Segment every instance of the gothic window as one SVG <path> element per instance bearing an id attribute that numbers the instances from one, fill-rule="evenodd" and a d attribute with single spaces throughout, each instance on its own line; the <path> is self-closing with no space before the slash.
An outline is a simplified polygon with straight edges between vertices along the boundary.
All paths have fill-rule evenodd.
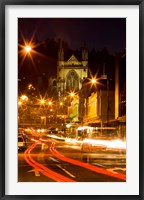
<path id="1" fill-rule="evenodd" d="M 78 90 L 79 88 L 79 78 L 77 73 L 73 70 L 71 70 L 68 74 L 66 78 L 66 85 L 67 89 L 72 90 Z"/>

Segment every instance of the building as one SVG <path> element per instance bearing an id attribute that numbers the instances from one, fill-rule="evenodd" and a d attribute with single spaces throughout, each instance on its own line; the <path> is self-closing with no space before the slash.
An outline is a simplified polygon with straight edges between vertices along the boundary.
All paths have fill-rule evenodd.
<path id="1" fill-rule="evenodd" d="M 126 53 L 124 50 L 124 52 L 116 54 L 115 67 L 115 120 L 110 124 L 115 124 L 118 126 L 120 134 L 121 133 L 122 138 L 126 139 Z"/>
<path id="2" fill-rule="evenodd" d="M 68 117 L 70 121 L 74 121 L 75 122 L 79 120 L 78 115 L 79 117 L 79 91 L 81 90 L 83 81 L 88 77 L 88 51 L 85 44 L 81 49 L 81 55 L 78 56 L 73 53 L 71 55 L 67 55 L 67 52 L 65 52 L 61 41 L 60 46 L 58 53 L 57 70 L 57 76 L 55 77 L 50 77 L 48 81 L 49 89 L 48 88 L 49 93 L 54 100 L 55 98 L 57 102 L 57 106 L 60 102 L 64 105 L 60 107 L 62 108 L 62 112 L 60 112 L 60 109 L 57 109 L 57 116 L 59 113 L 59 117 L 64 114 Z M 69 94 L 72 92 L 76 93 L 75 94 L 75 97 L 71 98 Z M 63 99 L 67 98 L 67 100 L 66 101 Z"/>
<path id="3" fill-rule="evenodd" d="M 126 52 L 121 52 L 123 53 L 118 53 L 116 54 L 115 65 L 115 119 L 119 118 L 120 117 L 126 116 Z"/>
<path id="4" fill-rule="evenodd" d="M 65 57 L 64 50 L 61 43 L 60 48 L 58 53 L 57 72 L 57 89 L 59 97 L 65 96 L 64 95 L 68 92 L 73 91 L 77 92 L 81 89 L 82 85 L 82 83 L 84 80 L 84 79 L 88 77 L 88 51 L 86 47 L 83 47 L 82 50 L 81 60 L 78 60 L 76 56 L 73 53 L 67 60 Z"/>
<path id="5" fill-rule="evenodd" d="M 114 83 L 112 80 L 104 79 L 103 78 L 99 81 L 101 81 L 101 84 L 96 86 L 97 87 L 90 87 L 90 85 L 91 83 L 88 84 L 89 79 L 85 80 L 85 81 L 81 90 L 80 95 L 79 114 L 79 120 L 85 125 L 95 124 L 97 126 L 107 125 L 108 121 L 114 119 L 115 112 L 115 108 Z"/>

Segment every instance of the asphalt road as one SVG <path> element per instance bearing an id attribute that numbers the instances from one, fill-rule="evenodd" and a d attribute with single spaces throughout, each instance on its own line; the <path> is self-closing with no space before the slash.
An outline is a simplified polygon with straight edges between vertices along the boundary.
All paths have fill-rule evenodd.
<path id="1" fill-rule="evenodd" d="M 60 141 L 52 139 L 44 139 L 40 141 L 36 141 L 28 146 L 26 151 L 22 152 L 18 152 L 18 182 L 126 182 L 126 155 L 121 153 L 117 152 L 98 151 L 94 153 L 81 153 L 80 146 L 71 143 L 67 143 L 63 141 Z"/>

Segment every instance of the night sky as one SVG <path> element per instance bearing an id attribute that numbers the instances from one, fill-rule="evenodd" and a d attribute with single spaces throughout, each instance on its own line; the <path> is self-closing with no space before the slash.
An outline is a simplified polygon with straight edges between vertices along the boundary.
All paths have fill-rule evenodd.
<path id="1" fill-rule="evenodd" d="M 29 42 L 30 40 L 35 41 L 39 44 L 44 43 L 49 39 L 51 40 L 54 39 L 56 45 L 58 40 L 59 39 L 63 40 L 68 46 L 68 48 L 74 51 L 77 49 L 80 50 L 80 48 L 84 46 L 84 41 L 86 44 L 86 46 L 91 53 L 94 48 L 96 52 L 101 51 L 105 48 L 107 49 L 110 55 L 114 55 L 118 52 L 124 51 L 126 47 L 126 18 L 18 18 L 18 43 L 23 45 L 23 41 Z M 51 47 L 44 50 L 45 46 L 37 48 L 36 50 L 45 56 L 40 56 L 35 54 L 31 54 L 31 58 L 23 55 L 18 57 L 18 77 L 25 80 L 25 84 L 30 82 L 37 83 L 37 82 L 41 76 L 44 82 L 43 85 L 47 87 L 48 77 L 56 76 L 58 47 L 56 48 Z M 95 73 L 97 68 L 99 68 L 105 62 L 104 59 L 107 60 L 107 67 L 112 67 L 111 58 L 107 58 L 104 53 L 101 60 L 98 55 L 99 60 L 97 60 L 96 56 L 92 57 L 93 54 L 89 54 L 89 66 Z M 48 42 L 48 47 L 50 46 Z M 21 81 L 22 84 L 24 81 Z"/>
<path id="2" fill-rule="evenodd" d="M 83 44 L 85 40 L 89 50 L 93 49 L 100 50 L 106 47 L 110 53 L 114 54 L 121 51 L 126 48 L 126 19 L 122 18 L 65 18 L 22 18 L 18 20 L 18 25 L 19 35 L 18 33 L 19 42 L 21 42 L 21 36 L 22 34 L 27 41 L 34 35 L 34 39 L 40 41 L 44 40 L 47 38 L 52 38 L 56 39 L 60 38 L 67 42 L 72 49 L 80 48 Z"/>

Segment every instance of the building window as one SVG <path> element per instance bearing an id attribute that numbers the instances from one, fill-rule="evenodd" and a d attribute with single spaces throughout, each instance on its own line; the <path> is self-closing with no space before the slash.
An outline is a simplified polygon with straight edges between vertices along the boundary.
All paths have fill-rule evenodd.
<path id="1" fill-rule="evenodd" d="M 66 85 L 67 89 L 72 89 L 76 90 L 79 89 L 79 77 L 77 73 L 73 70 L 72 70 L 68 73 L 66 81 Z"/>

